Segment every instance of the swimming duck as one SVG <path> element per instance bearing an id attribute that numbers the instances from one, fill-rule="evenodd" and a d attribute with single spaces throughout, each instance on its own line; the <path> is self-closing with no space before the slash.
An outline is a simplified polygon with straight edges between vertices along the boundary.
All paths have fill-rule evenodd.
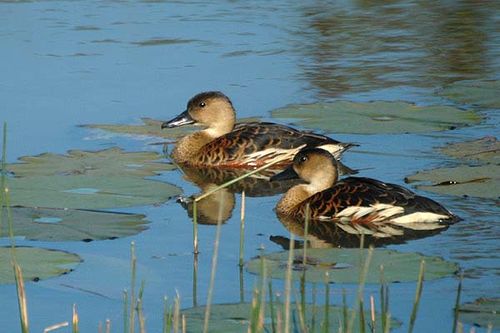
<path id="1" fill-rule="evenodd" d="M 317 148 L 302 150 L 296 154 L 291 165 L 282 172 L 271 177 L 271 181 L 301 178 L 307 184 L 299 184 L 287 191 L 277 204 L 276 209 L 278 216 L 292 217 L 304 221 L 307 203 L 310 206 L 310 219 L 336 223 L 344 231 L 354 234 L 364 234 L 376 237 L 402 236 L 405 229 L 420 230 L 432 230 L 444 228 L 449 224 L 456 222 L 460 219 L 438 203 L 428 198 L 420 196 L 405 188 L 394 184 L 385 183 L 374 179 L 358 177 L 348 177 L 338 181 L 337 160 L 327 151 Z"/>
<path id="2" fill-rule="evenodd" d="M 299 131 L 288 126 L 267 122 L 248 122 L 235 125 L 235 110 L 229 98 L 221 92 L 215 91 L 199 93 L 189 100 L 186 110 L 173 119 L 162 124 L 161 128 L 173 128 L 189 124 L 202 125 L 204 129 L 184 137 L 178 141 L 172 153 L 172 158 L 178 163 L 199 166 L 238 168 L 258 167 L 288 155 L 291 156 L 278 163 L 283 165 L 290 164 L 295 151 L 305 147 L 322 147 L 337 157 L 354 144 L 342 143 L 325 136 L 309 132 Z"/>

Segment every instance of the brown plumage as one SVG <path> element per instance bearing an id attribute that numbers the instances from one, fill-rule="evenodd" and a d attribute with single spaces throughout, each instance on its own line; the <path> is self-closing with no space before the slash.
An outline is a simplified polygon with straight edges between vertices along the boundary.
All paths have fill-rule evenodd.
<path id="1" fill-rule="evenodd" d="M 300 131 L 287 126 L 268 122 L 254 122 L 242 123 L 235 125 L 235 111 L 229 98 L 220 92 L 204 92 L 195 96 L 188 102 L 186 111 L 169 121 L 162 124 L 162 128 L 169 128 L 192 124 L 204 126 L 204 129 L 185 137 L 178 141 L 171 155 L 176 162 L 199 166 L 239 168 L 257 167 L 277 159 L 282 159 L 281 165 L 291 164 L 291 156 L 283 160 L 285 154 L 298 151 L 305 147 L 322 147 L 338 157 L 353 144 L 339 142 L 328 137 L 310 132 Z"/>
<path id="2" fill-rule="evenodd" d="M 301 150 L 294 158 L 293 165 L 270 179 L 277 180 L 299 177 L 307 183 L 294 186 L 281 198 L 276 208 L 277 214 L 304 220 L 307 204 L 310 208 L 310 218 L 317 220 L 322 220 L 326 223 L 337 223 L 339 227 L 350 233 L 363 233 L 372 235 L 376 237 L 382 237 L 402 235 L 402 230 L 406 228 L 416 230 L 432 230 L 442 228 L 447 224 L 458 221 L 458 217 L 436 202 L 428 198 L 420 196 L 405 188 L 398 185 L 385 183 L 374 179 L 358 177 L 349 177 L 338 181 L 337 163 L 334 157 L 325 150 L 314 148 Z"/>

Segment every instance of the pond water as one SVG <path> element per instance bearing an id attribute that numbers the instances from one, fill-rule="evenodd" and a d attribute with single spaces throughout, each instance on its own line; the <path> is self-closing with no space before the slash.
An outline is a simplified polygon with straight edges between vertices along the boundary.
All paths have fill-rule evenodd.
<path id="1" fill-rule="evenodd" d="M 403 185 L 405 177 L 420 170 L 452 165 L 457 162 L 433 149 L 448 143 L 499 135 L 499 112 L 453 101 L 437 93 L 449 84 L 464 80 L 500 80 L 500 2 L 452 1 L 427 2 L 411 1 L 343 1 L 334 2 L 186 1 L 35 1 L 0 1 L 0 101 L 0 122 L 8 122 L 8 162 L 14 163 L 19 157 L 47 152 L 63 154 L 71 149 L 96 150 L 118 146 L 128 151 L 163 151 L 158 138 L 124 136 L 78 126 L 85 124 L 139 124 L 141 116 L 167 120 L 184 110 L 187 99 L 204 90 L 221 90 L 231 98 L 240 117 L 258 116 L 269 121 L 271 110 L 291 104 L 345 100 L 364 102 L 375 100 L 412 102 L 418 105 L 447 105 L 479 111 L 484 118 L 480 124 L 450 131 L 415 134 L 327 134 L 339 140 L 361 145 L 344 155 L 343 161 L 362 175 Z M 149 228 L 134 236 L 89 242 L 64 241 L 54 242 L 17 239 L 17 244 L 64 250 L 80 255 L 84 261 L 72 273 L 26 285 L 31 329 L 38 332 L 55 323 L 70 320 L 73 302 L 78 305 L 81 332 L 96 331 L 98 323 L 110 318 L 114 333 L 122 330 L 122 291 L 129 287 L 130 242 L 135 240 L 138 262 L 138 281 L 145 280 L 144 304 L 149 332 L 160 331 L 164 294 L 172 298 L 177 290 L 184 308 L 206 303 L 215 227 L 202 224 L 199 229 L 200 247 L 197 282 L 193 280 L 192 222 L 186 211 L 174 198 L 161 204 L 118 209 L 122 212 L 146 214 Z M 499 201 L 418 192 L 439 201 L 464 219 L 440 234 L 386 247 L 397 250 L 439 256 L 459 264 L 464 273 L 463 301 L 500 295 Z M 234 303 L 251 298 L 255 277 L 243 271 L 244 290 L 241 294 L 238 263 L 240 194 L 235 194 L 235 209 L 222 227 L 220 250 L 213 303 Z M 245 259 L 255 257 L 262 245 L 268 253 L 283 249 L 269 237 L 290 235 L 272 211 L 279 195 L 246 198 Z M 458 278 L 450 277 L 425 283 L 415 332 L 451 332 Z M 391 315 L 404 323 L 395 332 L 406 332 L 415 290 L 415 283 L 391 284 Z M 14 284 L 0 285 L 0 332 L 18 332 L 18 311 Z M 152 178 L 176 185 L 188 196 L 201 190 L 184 179 L 180 171 L 174 169 Z M 340 303 L 340 289 L 346 288 L 349 300 L 355 296 L 356 284 L 332 285 L 332 303 Z M 366 285 L 366 295 L 379 293 L 377 285 Z M 281 281 L 275 281 L 277 291 L 284 286 Z M 2 238 L 0 246 L 10 242 Z"/>

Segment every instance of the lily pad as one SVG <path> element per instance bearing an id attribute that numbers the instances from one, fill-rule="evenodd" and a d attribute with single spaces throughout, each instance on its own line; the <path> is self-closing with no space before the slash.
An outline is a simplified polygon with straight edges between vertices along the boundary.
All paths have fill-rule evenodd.
<path id="1" fill-rule="evenodd" d="M 329 281 L 333 283 L 357 283 L 368 250 L 332 248 L 334 249 L 308 249 L 307 253 L 306 264 L 303 264 L 303 250 L 294 250 L 294 257 L 292 271 L 292 279 L 300 279 L 304 270 L 306 271 L 306 281 L 320 283 L 324 281 L 326 272 L 329 273 Z M 375 249 L 372 258 L 366 279 L 366 283 L 378 283 L 380 279 L 380 266 L 384 265 L 384 277 L 387 282 L 400 282 L 417 281 L 421 260 L 425 260 L 425 280 L 437 279 L 452 275 L 458 270 L 458 265 L 447 261 L 441 258 L 424 256 L 416 253 L 403 253 L 391 250 L 381 249 Z M 279 252 L 270 254 L 264 256 L 266 268 L 272 278 L 284 279 L 287 270 L 288 252 Z M 261 267 L 261 258 L 253 258 L 247 265 L 247 269 L 250 273 L 259 274 Z"/>
<path id="2" fill-rule="evenodd" d="M 73 270 L 82 260 L 78 255 L 62 251 L 30 247 L 17 247 L 15 250 L 16 261 L 20 266 L 25 280 L 32 280 L 36 281 L 65 274 Z M 11 262 L 11 247 L 0 247 L 0 284 L 14 283 L 15 279 L 13 269 Z"/>
<path id="3" fill-rule="evenodd" d="M 439 94 L 459 103 L 475 105 L 482 107 L 496 109 L 500 108 L 500 97 L 499 93 L 500 89 L 500 81 L 490 80 L 465 80 L 452 83 L 443 89 Z"/>
<path id="4" fill-rule="evenodd" d="M 470 323 L 476 326 L 485 327 L 491 325 L 496 328 L 500 328 L 500 298 L 480 298 L 471 303 L 467 303 L 460 305 L 459 309 L 459 313 L 458 320 L 462 322 Z"/>
<path id="5" fill-rule="evenodd" d="M 173 196 L 179 195 L 182 191 L 177 187 L 167 183 L 144 179 L 145 176 L 155 175 L 161 171 L 172 169 L 170 165 L 153 161 L 161 158 L 159 154 L 151 152 L 128 153 L 116 148 L 94 152 L 70 151 L 68 155 L 44 154 L 38 156 L 20 158 L 25 163 L 10 164 L 7 168 L 16 176 L 8 179 L 11 195 L 11 204 L 30 207 L 41 207 L 87 209 L 97 209 L 147 205 L 164 202 Z"/>
<path id="6" fill-rule="evenodd" d="M 38 177 L 14 178 L 9 181 L 11 196 L 11 203 L 15 205 L 33 207 L 46 207 L 76 209 L 101 209 L 150 205 L 168 201 L 172 197 L 181 194 L 181 190 L 175 186 L 165 183 L 133 177 L 119 176 L 94 177 L 90 176 L 36 176 Z"/>
<path id="7" fill-rule="evenodd" d="M 81 175 L 90 176 L 99 176 L 118 175 L 143 177 L 156 175 L 163 171 L 175 169 L 171 164 L 156 162 L 164 156 L 154 152 L 126 152 L 119 148 L 115 147 L 99 151 L 92 151 L 70 150 L 66 155 L 46 153 L 35 156 L 26 156 L 19 159 L 22 163 L 8 164 L 7 169 L 14 173 L 16 177 L 51 176 L 77 176 Z"/>
<path id="8" fill-rule="evenodd" d="M 496 199 L 500 198 L 500 166 L 497 164 L 488 164 L 480 166 L 472 166 L 464 165 L 452 168 L 441 168 L 425 171 L 421 171 L 406 178 L 408 183 L 417 182 L 417 188 L 427 191 L 441 194 L 445 194 L 459 196 L 470 196 L 483 198 Z"/>
<path id="9" fill-rule="evenodd" d="M 220 304 L 212 305 L 208 332 L 247 332 L 249 327 L 251 315 L 252 307 L 251 303 L 237 303 L 233 304 Z M 206 306 L 201 306 L 182 310 L 182 314 L 186 317 L 187 332 L 201 332 L 203 329 L 205 310 Z M 305 313 L 306 325 L 311 325 L 311 319 L 314 313 L 316 329 L 319 330 L 320 326 L 324 321 L 325 315 L 325 306 L 307 304 Z M 328 319 L 329 327 L 328 331 L 333 332 L 337 332 L 343 325 L 343 307 L 337 306 L 330 306 L 328 310 Z M 292 331 L 300 331 L 299 320 L 299 314 L 296 305 L 292 302 L 290 309 L 292 317 Z M 266 304 L 264 316 L 264 332 L 272 332 L 272 322 L 269 304 Z M 376 314 L 376 331 L 382 331 L 380 314 Z M 353 332 L 360 332 L 359 320 L 355 320 L 353 330 Z M 391 320 L 391 328 L 396 328 L 401 325 L 397 320 Z M 370 332 L 367 319 L 365 331 Z M 348 310 L 348 316 L 351 316 L 353 310 Z M 364 318 L 370 318 L 370 314 L 367 312 Z"/>
<path id="10" fill-rule="evenodd" d="M 30 240 L 51 241 L 88 241 L 108 239 L 112 239 L 134 235 L 146 229 L 145 215 L 137 214 L 117 213 L 80 210 L 57 209 L 18 207 L 11 208 L 14 232 L 14 236 L 22 236 Z M 8 237 L 8 232 L 5 226 L 0 229 L 0 237 Z"/>
<path id="11" fill-rule="evenodd" d="M 142 136 L 166 138 L 167 139 L 178 139 L 200 128 L 193 125 L 166 129 L 161 129 L 161 125 L 163 121 L 145 117 L 146 118 L 141 118 L 142 124 L 133 125 L 113 124 L 92 124 L 82 125 L 82 127 L 93 128 L 99 129 L 110 132 L 128 135 Z M 255 117 L 253 118 L 244 118 L 239 120 L 238 122 L 245 122 L 258 121 L 260 118 Z"/>
<path id="12" fill-rule="evenodd" d="M 441 152 L 447 155 L 460 159 L 471 160 L 475 160 L 488 163 L 500 163 L 500 143 L 495 137 L 489 136 L 483 138 L 471 141 L 456 143 L 448 145 L 440 149 Z"/>
<path id="13" fill-rule="evenodd" d="M 417 106 L 413 104 L 404 102 L 395 102 L 377 101 L 366 103 L 359 103 L 347 101 L 339 101 L 331 103 L 299 104 L 292 105 L 272 111 L 273 118 L 290 119 L 298 125 L 314 129 L 319 129 L 333 133 L 380 134 L 415 133 L 446 130 L 477 123 L 482 119 L 473 111 L 465 111 L 449 106 Z"/>

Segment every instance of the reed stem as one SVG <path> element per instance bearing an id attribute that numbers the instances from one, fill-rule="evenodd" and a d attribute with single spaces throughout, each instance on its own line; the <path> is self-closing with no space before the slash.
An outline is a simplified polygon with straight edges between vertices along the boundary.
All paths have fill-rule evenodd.
<path id="1" fill-rule="evenodd" d="M 287 267 L 285 285 L 285 294 L 284 315 L 284 319 L 285 323 L 284 332 L 289 333 L 290 331 L 290 312 L 291 292 L 292 270 L 293 263 L 294 249 L 294 244 L 295 242 L 293 233 L 291 233 L 289 243 L 289 254 L 287 263 Z"/>
<path id="2" fill-rule="evenodd" d="M 22 271 L 19 265 L 15 262 L 15 258 L 13 261 L 13 265 L 15 276 L 16 285 L 18 302 L 19 308 L 20 317 L 21 331 L 23 333 L 28 333 L 29 331 L 28 311 L 27 308 L 27 301 Z"/>
<path id="3" fill-rule="evenodd" d="M 128 333 L 129 331 L 129 320 L 128 316 L 129 312 L 128 301 L 129 297 L 128 292 L 129 291 L 125 290 L 123 292 L 123 331 L 124 333 Z"/>
<path id="4" fill-rule="evenodd" d="M 241 268 L 244 264 L 244 240 L 245 220 L 245 200 L 246 202 L 245 196 L 245 192 L 244 190 L 241 194 L 241 201 L 240 222 L 240 234 L 239 255 L 239 265 Z"/>
<path id="5" fill-rule="evenodd" d="M 206 305 L 204 319 L 204 323 L 203 332 L 206 333 L 208 332 L 209 323 L 211 306 L 212 299 L 216 273 L 218 257 L 218 254 L 220 239 L 222 220 L 222 213 L 223 205 L 221 199 L 221 204 L 219 207 L 218 218 L 217 222 L 216 233 L 214 242 L 214 246 L 212 258 L 211 271 L 209 286 Z"/>
<path id="6" fill-rule="evenodd" d="M 199 252 L 198 237 L 198 232 L 197 205 L 197 201 L 195 200 L 193 200 L 193 252 L 196 256 Z"/>
<path id="7" fill-rule="evenodd" d="M 457 294 L 455 303 L 454 314 L 454 319 L 453 324 L 452 333 L 456 333 L 456 330 L 459 317 L 460 302 L 462 286 L 463 278 L 463 273 L 461 273 L 459 278 L 459 282 L 457 290 Z"/>
<path id="8" fill-rule="evenodd" d="M 78 333 L 79 331 L 79 318 L 76 307 L 76 304 L 73 304 L 72 315 L 72 333 Z"/>
<path id="9" fill-rule="evenodd" d="M 330 298 L 330 287 L 329 278 L 329 274 L 328 270 L 325 274 L 324 282 L 325 284 L 325 296 L 324 315 L 323 328 L 322 332 L 324 333 L 328 333 L 330 328 L 329 319 Z"/>
<path id="10" fill-rule="evenodd" d="M 272 333 L 276 333 L 276 319 L 275 306 L 274 302 L 273 297 L 272 280 L 269 280 L 268 285 L 269 299 L 269 303 L 271 319 L 271 331 Z"/>
<path id="11" fill-rule="evenodd" d="M 360 303 L 362 301 L 363 293 L 364 288 L 369 267 L 374 250 L 372 246 L 370 246 L 367 253 L 362 271 L 360 273 L 360 278 L 359 283 L 356 300 L 356 304 L 353 310 L 347 326 L 347 333 L 351 333 L 353 329 L 353 326 L 356 313 L 356 309 L 359 309 Z M 362 241 L 364 238 L 362 234 Z M 363 249 L 359 250 L 363 252 Z"/>
<path id="12" fill-rule="evenodd" d="M 129 320 L 129 333 L 135 333 L 135 313 L 136 301 L 135 297 L 136 271 L 136 260 L 137 262 L 135 251 L 135 242 L 132 240 L 130 249 L 131 253 L 131 276 L 130 297 Z"/>
<path id="13" fill-rule="evenodd" d="M 412 333 L 413 331 L 414 326 L 418 310 L 418 308 L 422 291 L 423 287 L 423 283 L 425 270 L 425 260 L 422 260 L 420 266 L 419 274 L 418 276 L 417 285 L 413 307 L 410 319 L 408 333 Z"/>

